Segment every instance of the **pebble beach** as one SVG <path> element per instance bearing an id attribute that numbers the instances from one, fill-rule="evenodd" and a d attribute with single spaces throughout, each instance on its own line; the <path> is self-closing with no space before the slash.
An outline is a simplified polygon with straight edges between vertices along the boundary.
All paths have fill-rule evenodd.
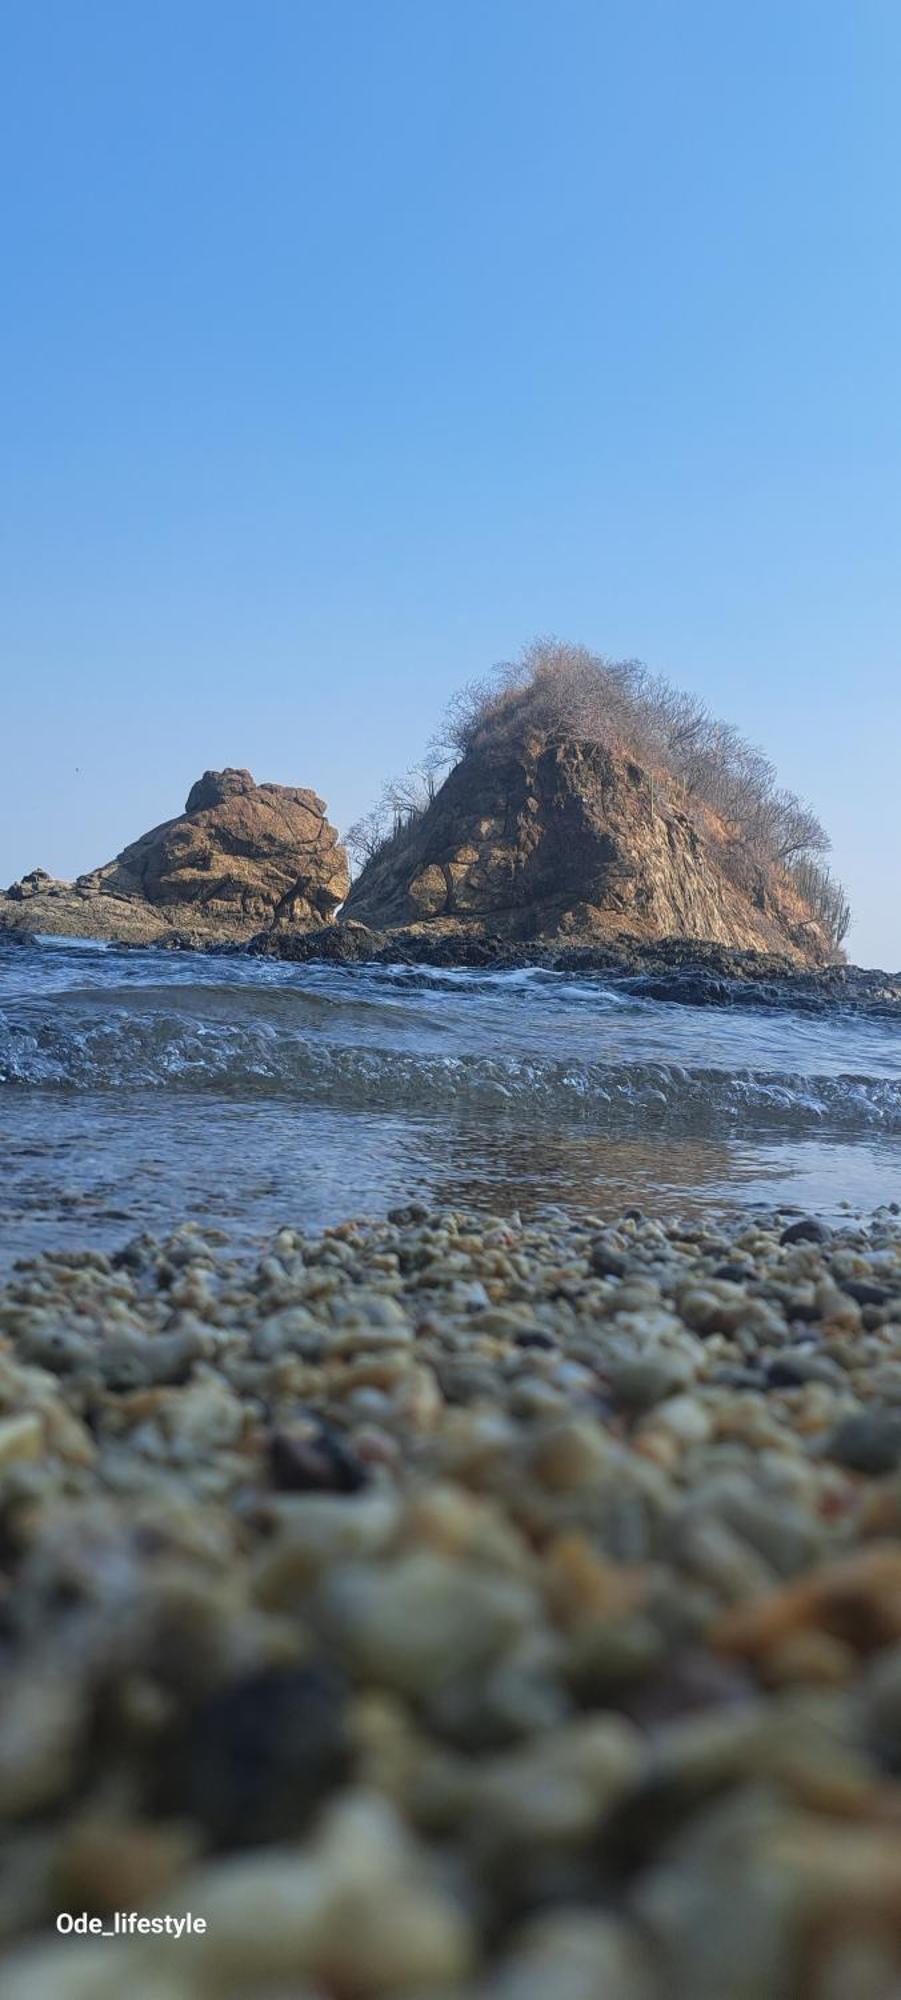
<path id="1" fill-rule="evenodd" d="M 574 2000 L 898 2000 L 901 1972 L 901 1219 L 897 1204 L 830 1224 L 785 1210 L 665 1221 L 640 1213 L 522 1221 L 412 1203 L 379 1220 L 346 1221 L 320 1234 L 282 1228 L 256 1262 L 192 1223 L 162 1238 L 22 1260 L 0 1292 L 0 1531 L 3 1545 L 2 1928 L 10 2000 Z M 59 1912 L 104 1920 L 133 1912 L 200 1916 L 206 1928 L 181 1935 L 57 1936 Z"/>
<path id="2" fill-rule="evenodd" d="M 0 2000 L 901 2000 L 901 722 L 898 432 L 901 4 L 628 4 L 628 0 L 243 0 L 0 0 L 5 505 L 0 853 Z"/>

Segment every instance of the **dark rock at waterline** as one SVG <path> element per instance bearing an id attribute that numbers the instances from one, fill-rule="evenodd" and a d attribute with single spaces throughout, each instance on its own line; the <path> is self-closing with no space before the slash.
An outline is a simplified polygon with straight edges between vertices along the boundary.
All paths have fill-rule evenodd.
<path id="1" fill-rule="evenodd" d="M 402 928 L 383 932 L 339 915 L 338 920 L 305 925 L 286 921 L 251 935 L 217 936 L 208 929 L 167 927 L 154 912 L 132 902 L 125 912 L 132 936 L 118 930 L 112 941 L 116 949 L 200 950 L 219 957 L 245 952 L 297 963 L 399 965 L 495 972 L 536 969 L 574 976 L 599 977 L 619 994 L 682 1005 L 901 1019 L 901 975 L 851 966 L 826 966 L 803 972 L 777 956 L 674 937 L 652 941 L 624 936 L 603 945 L 511 941 L 493 934 L 469 935 Z M 73 924 L 32 919 L 33 904 L 21 904 L 16 928 L 8 928 L 9 899 L 0 896 L 0 947 L 41 949 L 34 932 L 77 928 Z M 80 900 L 78 926 L 85 932 L 84 902 Z M 116 923 L 125 905 L 109 903 Z"/>
<path id="2" fill-rule="evenodd" d="M 779 1242 L 785 1246 L 807 1243 L 821 1244 L 828 1239 L 829 1231 L 825 1225 L 814 1218 L 805 1217 L 783 1229 Z"/>
<path id="3" fill-rule="evenodd" d="M 320 924 L 303 931 L 289 926 L 272 932 L 264 931 L 257 934 L 249 941 L 247 948 L 253 955 L 274 957 L 284 961 L 301 963 L 318 962 L 333 964 L 355 964 L 380 961 L 385 956 L 386 940 L 382 934 L 356 923 Z"/>
<path id="4" fill-rule="evenodd" d="M 420 1202 L 413 1201 L 393 1207 L 387 1211 L 387 1221 L 394 1225 L 403 1227 L 424 1222 L 428 1219 L 429 1209 Z"/>
<path id="5" fill-rule="evenodd" d="M 630 982 L 630 990 L 636 997 L 692 1005 L 728 1005 L 734 1003 L 734 992 L 726 979 L 713 977 L 701 971 L 686 971 L 673 974 L 641 977 Z"/>
<path id="6" fill-rule="evenodd" d="M 831 965 L 804 972 L 778 956 L 678 938 L 652 941 L 623 937 L 603 945 L 513 941 L 490 933 L 478 935 L 401 927 L 383 932 L 340 916 L 335 924 L 300 931 L 289 926 L 257 934 L 247 947 L 252 953 L 297 962 L 394 964 L 496 972 L 536 969 L 576 976 L 602 977 L 618 992 L 639 998 L 685 1005 L 812 1013 L 839 1012 L 883 1018 L 901 1017 L 901 976 L 864 968 Z"/>

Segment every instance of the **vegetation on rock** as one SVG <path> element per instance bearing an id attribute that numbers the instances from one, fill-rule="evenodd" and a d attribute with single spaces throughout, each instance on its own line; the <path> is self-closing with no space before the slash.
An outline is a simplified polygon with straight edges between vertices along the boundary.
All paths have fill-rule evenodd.
<path id="1" fill-rule="evenodd" d="M 433 806 L 440 769 L 469 762 L 514 763 L 540 746 L 595 746 L 613 760 L 635 765 L 646 778 L 652 809 L 669 806 L 699 827 L 709 856 L 742 894 L 759 902 L 774 871 L 787 873 L 812 918 L 837 952 L 847 932 L 851 914 L 846 894 L 823 861 L 831 841 L 813 809 L 779 784 L 772 761 L 732 726 L 716 718 L 700 698 L 680 690 L 635 660 L 611 661 L 580 646 L 538 639 L 515 662 L 502 664 L 488 678 L 472 682 L 456 696 L 426 759 L 405 777 L 386 786 L 377 806 L 348 830 L 347 845 L 360 864 L 391 858 Z"/>

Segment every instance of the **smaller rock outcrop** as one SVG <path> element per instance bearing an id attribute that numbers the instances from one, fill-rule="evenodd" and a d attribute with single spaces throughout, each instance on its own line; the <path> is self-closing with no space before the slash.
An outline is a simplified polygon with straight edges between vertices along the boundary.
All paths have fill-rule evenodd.
<path id="1" fill-rule="evenodd" d="M 142 835 L 110 862 L 70 883 L 58 881 L 36 868 L 0 896 L 0 929 L 145 942 L 243 942 L 263 927 L 284 923 L 300 928 L 329 922 L 348 892 L 349 880 L 346 856 L 321 798 L 311 790 L 256 782 L 248 770 L 207 771 L 190 789 L 184 813 Z"/>

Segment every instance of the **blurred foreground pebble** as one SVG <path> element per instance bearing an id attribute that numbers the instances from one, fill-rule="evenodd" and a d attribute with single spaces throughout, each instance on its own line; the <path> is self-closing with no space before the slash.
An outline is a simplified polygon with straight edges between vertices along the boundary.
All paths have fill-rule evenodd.
<path id="1" fill-rule="evenodd" d="M 618 1224 L 512 1222 L 410 1208 L 383 1222 L 346 1223 L 316 1239 L 282 1230 L 255 1270 L 192 1227 L 119 1253 L 46 1256 L 19 1267 L 0 1296 L 0 1515 L 2 1618 L 0 1924 L 7 2000 L 14 2000 L 563 2000 L 897 2000 L 901 1990 L 901 1226 L 890 1209 L 830 1232 L 778 1214 L 666 1226 L 633 1213 Z M 54 1935 L 60 1910 L 112 1920 L 116 1910 L 204 1917 L 204 1934 L 116 1939 Z"/>

